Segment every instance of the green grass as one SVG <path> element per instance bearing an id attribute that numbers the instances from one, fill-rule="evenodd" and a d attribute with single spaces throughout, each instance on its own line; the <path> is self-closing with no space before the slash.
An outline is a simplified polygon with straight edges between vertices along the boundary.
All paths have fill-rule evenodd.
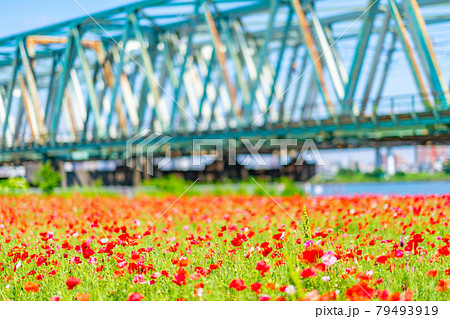
<path id="1" fill-rule="evenodd" d="M 211 182 L 196 182 L 189 192 L 189 196 L 208 195 L 260 195 L 264 196 L 268 193 L 273 196 L 277 195 L 282 196 L 305 195 L 304 191 L 288 178 L 283 177 L 270 182 L 262 179 L 255 179 L 257 184 L 252 179 L 235 182 L 230 180 Z M 193 181 L 187 181 L 182 178 L 171 175 L 169 176 L 147 180 L 142 183 L 142 187 L 137 188 L 137 195 L 148 195 L 160 197 L 172 194 L 182 194 L 188 187 L 194 183 Z"/>
<path id="2" fill-rule="evenodd" d="M 317 175 L 310 180 L 310 182 L 315 183 L 353 183 L 376 182 L 404 182 L 411 181 L 409 182 L 418 181 L 441 181 L 450 180 L 450 174 L 444 172 L 428 173 L 423 172 L 415 173 L 407 173 L 399 172 L 391 176 L 385 176 L 384 174 L 364 173 L 356 171 L 348 170 L 337 172 L 337 174 L 331 178 L 326 178 L 320 175 Z"/>

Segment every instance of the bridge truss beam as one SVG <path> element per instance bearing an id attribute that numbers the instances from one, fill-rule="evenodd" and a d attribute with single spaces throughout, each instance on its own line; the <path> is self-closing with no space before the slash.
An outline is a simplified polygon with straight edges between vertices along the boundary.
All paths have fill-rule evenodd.
<path id="1" fill-rule="evenodd" d="M 151 1 L 147 0 L 47 27 L 0 39 L 0 138 L 3 160 L 24 157 L 27 152 L 42 153 L 67 145 L 72 149 L 93 149 L 101 142 L 121 144 L 144 128 L 181 138 L 220 136 L 226 138 L 238 132 L 249 135 L 253 132 L 275 136 L 278 128 L 290 136 L 293 131 L 300 138 L 312 132 L 345 136 L 357 133 L 351 131 L 373 125 L 367 136 L 381 134 L 387 130 L 395 131 L 398 136 L 434 130 L 448 134 L 450 95 L 427 30 L 427 25 L 450 22 L 450 3 L 443 0 L 368 0 L 364 6 L 333 14 L 323 9 L 325 3 L 333 6 L 333 1 L 293 0 L 257 0 L 251 1 L 199 0 L 181 1 L 165 0 Z M 386 99 L 382 95 L 394 51 L 403 51 L 417 90 L 414 94 Z M 353 38 L 355 46 L 347 67 L 339 48 L 340 42 Z M 439 14 L 424 13 L 429 8 L 442 8 Z M 375 42 L 374 54 L 366 53 Z"/>

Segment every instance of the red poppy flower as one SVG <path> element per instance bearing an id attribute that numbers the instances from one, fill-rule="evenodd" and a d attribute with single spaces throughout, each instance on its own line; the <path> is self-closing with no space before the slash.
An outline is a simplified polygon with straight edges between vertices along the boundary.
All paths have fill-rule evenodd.
<path id="1" fill-rule="evenodd" d="M 247 236 L 246 235 L 242 233 L 238 233 L 235 238 L 232 239 L 231 242 L 233 246 L 241 246 L 243 242 L 248 240 Z"/>
<path id="2" fill-rule="evenodd" d="M 373 296 L 376 290 L 368 286 L 366 282 L 362 282 L 356 284 L 348 289 L 347 288 L 346 294 L 347 298 L 353 301 L 358 300 L 367 300 L 372 299 Z"/>
<path id="3" fill-rule="evenodd" d="M 413 299 L 414 292 L 411 290 L 407 290 L 404 294 L 403 299 L 402 297 L 402 301 L 412 301 Z"/>
<path id="4" fill-rule="evenodd" d="M 301 277 L 304 278 L 316 277 L 316 272 L 315 270 L 310 268 L 308 268 L 304 269 L 301 273 Z"/>
<path id="5" fill-rule="evenodd" d="M 81 283 L 81 279 L 75 277 L 71 277 L 67 279 L 66 284 L 68 290 L 71 290 L 76 286 Z"/>
<path id="6" fill-rule="evenodd" d="M 232 288 L 238 291 L 246 290 L 247 286 L 245 286 L 244 281 L 241 279 L 233 279 L 229 285 L 229 288 Z"/>
<path id="7" fill-rule="evenodd" d="M 88 249 L 87 247 L 84 251 L 83 249 L 83 256 L 85 259 L 89 259 L 91 256 L 95 254 L 95 251 L 90 248 L 89 246 Z"/>
<path id="8" fill-rule="evenodd" d="M 271 247 L 267 247 L 262 251 L 262 255 L 265 257 L 267 257 L 273 250 Z"/>
<path id="9" fill-rule="evenodd" d="M 378 298 L 383 301 L 388 301 L 389 299 L 389 291 L 387 290 L 378 290 L 376 293 Z"/>
<path id="10" fill-rule="evenodd" d="M 435 278 L 437 275 L 438 271 L 436 270 L 430 270 L 425 274 L 428 276 Z"/>
<path id="11" fill-rule="evenodd" d="M 124 271 L 122 270 L 115 270 L 113 273 L 116 278 L 121 277 L 125 276 L 124 275 Z"/>
<path id="12" fill-rule="evenodd" d="M 185 274 L 181 273 L 175 275 L 173 280 L 171 281 L 174 283 L 178 285 L 178 286 L 185 285 L 186 285 L 186 278 Z"/>
<path id="13" fill-rule="evenodd" d="M 383 256 L 385 255 L 381 256 L 380 256 L 376 258 L 376 263 L 378 264 L 382 264 L 384 265 L 388 259 L 388 256 Z"/>
<path id="14" fill-rule="evenodd" d="M 316 260 L 323 256 L 323 254 L 324 254 L 322 250 L 313 248 L 314 249 L 309 249 L 302 252 L 299 256 L 300 259 L 305 261 L 308 263 L 313 264 L 317 261 Z"/>
<path id="15" fill-rule="evenodd" d="M 269 265 L 264 261 L 259 261 L 256 266 L 255 269 L 259 271 L 261 276 L 263 276 L 264 277 L 266 272 L 270 269 L 270 265 Z"/>
<path id="16" fill-rule="evenodd" d="M 255 293 L 260 294 L 260 289 L 262 285 L 261 284 L 256 282 L 256 283 L 251 284 L 250 289 L 255 292 Z"/>
<path id="17" fill-rule="evenodd" d="M 414 234 L 412 239 L 408 241 L 408 242 L 405 248 L 406 251 L 410 251 L 414 250 L 415 255 L 417 252 L 417 248 L 420 243 L 424 241 L 421 234 Z"/>
<path id="18" fill-rule="evenodd" d="M 286 299 L 282 296 L 277 296 L 277 298 L 276 296 L 274 300 L 277 301 L 286 301 Z"/>
<path id="19" fill-rule="evenodd" d="M 323 263 L 319 263 L 315 265 L 314 268 L 314 269 L 318 271 L 325 272 L 326 270 L 326 265 Z"/>
<path id="20" fill-rule="evenodd" d="M 450 254 L 450 252 L 447 246 L 443 246 L 445 247 L 441 247 L 438 249 L 438 253 L 442 256 L 449 256 Z"/>
<path id="21" fill-rule="evenodd" d="M 283 232 L 279 233 L 278 233 L 274 235 L 273 236 L 272 238 L 276 240 L 280 240 L 284 238 L 285 233 Z"/>
<path id="22" fill-rule="evenodd" d="M 439 284 L 435 289 L 440 292 L 444 292 L 449 288 L 450 284 L 450 279 L 445 279 L 443 280 L 439 280 Z"/>
<path id="23" fill-rule="evenodd" d="M 356 279 L 358 279 L 362 281 L 367 281 L 372 280 L 373 271 L 372 270 L 368 270 L 370 271 L 360 272 L 356 275 Z"/>
<path id="24" fill-rule="evenodd" d="M 128 295 L 127 300 L 128 301 L 142 301 L 140 300 L 144 299 L 143 295 L 137 292 L 133 293 L 132 293 Z"/>
<path id="25" fill-rule="evenodd" d="M 336 291 L 330 291 L 332 292 L 327 292 L 322 295 L 319 300 L 321 301 L 325 301 L 336 300 L 337 298 L 337 296 Z"/>
<path id="26" fill-rule="evenodd" d="M 46 258 L 42 256 L 40 256 L 37 261 L 36 263 L 37 267 L 40 267 L 44 262 L 45 264 Z"/>
<path id="27" fill-rule="evenodd" d="M 384 279 L 380 278 L 376 280 L 374 284 L 374 285 L 378 285 L 382 283 L 384 281 L 382 280 Z"/>

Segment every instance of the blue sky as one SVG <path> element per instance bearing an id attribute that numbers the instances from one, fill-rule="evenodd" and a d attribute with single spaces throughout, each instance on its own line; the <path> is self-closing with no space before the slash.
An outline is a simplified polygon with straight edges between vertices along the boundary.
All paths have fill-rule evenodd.
<path id="1" fill-rule="evenodd" d="M 2 10 L 0 10 L 0 37 L 3 37 L 60 22 L 85 15 L 84 11 L 80 8 L 74 0 L 11 0 L 2 2 Z M 384 96 L 408 94 L 417 92 L 410 70 L 399 41 L 397 41 L 396 52 L 393 57 L 393 61 L 384 90 Z M 450 77 L 450 41 L 448 34 L 450 23 L 434 24 L 426 27 L 432 41 L 435 45 L 436 56 L 444 78 L 448 81 Z M 367 6 L 367 0 L 341 0 L 338 5 L 335 1 L 318 1 L 317 5 L 322 17 L 339 14 L 357 8 L 361 9 Z M 76 0 L 87 12 L 92 13 L 138 1 L 128 0 Z M 354 51 L 355 39 L 341 39 L 335 46 L 341 54 L 344 64 L 349 68 Z M 450 10 L 450 5 L 445 7 L 429 7 L 422 9 L 424 14 L 433 14 L 444 13 L 435 10 Z M 367 54 L 367 61 L 371 60 L 377 39 L 375 34 L 371 39 Z M 342 34 L 353 21 L 335 25 L 335 35 Z M 364 63 L 360 79 L 363 84 L 370 67 L 370 63 Z M 347 33 L 355 32 L 359 27 L 359 21 Z M 361 95 L 365 85 L 358 85 L 357 90 Z M 385 51 L 380 60 L 381 66 L 385 62 Z M 381 77 L 381 67 L 376 76 Z M 387 39 L 385 50 L 387 50 L 389 39 Z M 372 92 L 376 94 L 376 84 Z M 379 0 L 383 4 L 387 1 Z"/>
<path id="2" fill-rule="evenodd" d="M 73 18 L 80 17 L 85 15 L 81 8 L 72 0 L 11 0 L 7 1 L 2 1 L 2 10 L 0 10 L 0 37 L 2 37 L 64 21 Z M 129 3 L 137 2 L 132 0 L 76 0 L 90 13 L 101 11 L 107 9 L 117 7 Z"/>

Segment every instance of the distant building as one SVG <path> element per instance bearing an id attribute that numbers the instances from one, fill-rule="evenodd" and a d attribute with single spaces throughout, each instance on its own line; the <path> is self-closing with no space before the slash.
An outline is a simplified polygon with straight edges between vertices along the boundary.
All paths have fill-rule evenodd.
<path id="1" fill-rule="evenodd" d="M 443 145 L 433 145 L 425 146 L 419 145 L 421 146 L 416 146 L 415 151 L 416 164 L 419 171 L 423 171 L 427 172 L 436 171 L 442 170 L 442 163 L 446 162 L 448 158 L 447 150 L 447 146 Z"/>

